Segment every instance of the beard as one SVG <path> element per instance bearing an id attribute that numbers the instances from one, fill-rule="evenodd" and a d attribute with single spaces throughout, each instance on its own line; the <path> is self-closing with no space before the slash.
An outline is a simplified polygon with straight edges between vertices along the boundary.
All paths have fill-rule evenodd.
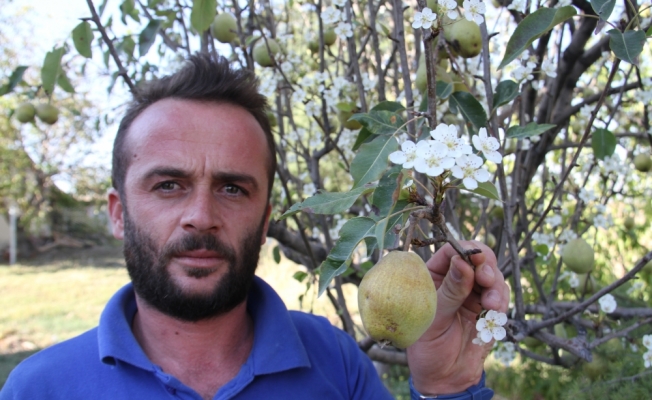
<path id="1" fill-rule="evenodd" d="M 153 240 L 148 234 L 133 223 L 125 208 L 124 213 L 125 232 L 124 237 L 124 254 L 127 268 L 136 294 L 148 304 L 164 314 L 183 321 L 193 322 L 218 316 L 227 313 L 245 300 L 253 281 L 261 247 L 265 216 L 257 228 L 247 233 L 240 245 L 239 252 L 211 234 L 187 235 L 158 249 Z M 167 267 L 171 260 L 180 253 L 204 249 L 218 253 L 228 264 L 228 270 L 209 293 L 187 293 L 173 280 Z M 214 272 L 213 268 L 185 268 L 186 275 L 200 279 Z"/>

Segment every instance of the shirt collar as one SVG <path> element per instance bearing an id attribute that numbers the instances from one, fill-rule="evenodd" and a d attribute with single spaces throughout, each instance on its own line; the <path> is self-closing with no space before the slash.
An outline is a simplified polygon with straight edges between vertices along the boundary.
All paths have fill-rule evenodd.
<path id="1" fill-rule="evenodd" d="M 282 300 L 274 290 L 259 277 L 255 277 L 248 298 L 247 309 L 254 323 L 254 345 L 246 365 L 253 369 L 254 375 L 268 374 L 303 367 L 310 367 L 309 359 L 305 348 L 289 313 Z M 137 309 L 133 287 L 131 282 L 122 288 L 110 299 L 101 316 L 98 331 L 99 356 L 103 362 L 112 364 L 119 360 L 145 370 L 156 371 L 157 369 L 147 357 L 132 333 L 131 324 Z"/>

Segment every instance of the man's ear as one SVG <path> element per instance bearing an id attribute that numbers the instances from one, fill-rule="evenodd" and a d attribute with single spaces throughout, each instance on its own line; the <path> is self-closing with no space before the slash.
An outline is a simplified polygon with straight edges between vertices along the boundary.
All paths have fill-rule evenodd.
<path id="1" fill-rule="evenodd" d="M 112 233 L 115 238 L 120 240 L 124 239 L 124 212 L 123 205 L 121 201 L 120 196 L 117 190 L 113 188 L 111 188 L 108 193 L 108 209 L 109 217 L 111 221 L 112 225 Z"/>
<path id="2" fill-rule="evenodd" d="M 262 233 L 261 244 L 267 243 L 266 242 L 267 232 L 269 225 L 269 219 L 271 214 L 272 208 L 271 204 L 268 203 L 265 214 L 265 222 L 264 227 Z"/>

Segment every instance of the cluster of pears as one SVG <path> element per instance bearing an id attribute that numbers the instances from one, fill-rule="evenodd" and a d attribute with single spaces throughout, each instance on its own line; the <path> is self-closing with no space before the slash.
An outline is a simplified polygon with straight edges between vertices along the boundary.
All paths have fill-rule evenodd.
<path id="1" fill-rule="evenodd" d="M 435 286 L 431 276 L 423 260 L 417 254 L 403 251 L 394 251 L 389 253 L 366 273 L 359 287 L 358 296 L 358 304 L 361 318 L 368 335 L 383 346 L 389 344 L 399 348 L 405 348 L 416 342 L 434 321 L 437 303 L 437 298 Z"/>
<path id="2" fill-rule="evenodd" d="M 230 13 L 222 13 L 217 15 L 211 25 L 211 33 L 215 39 L 222 43 L 231 43 L 235 44 L 239 43 L 237 22 L 236 18 Z M 280 49 L 278 44 L 274 39 L 268 38 L 264 39 L 260 38 L 252 51 L 252 56 L 255 62 L 264 67 L 270 67 L 274 65 L 274 56 L 279 53 Z"/>
<path id="3" fill-rule="evenodd" d="M 29 123 L 34 121 L 35 117 L 47 124 L 52 125 L 58 121 L 59 112 L 58 108 L 48 103 L 40 103 L 36 105 L 26 102 L 19 105 L 16 109 L 14 113 L 17 120 L 22 123 Z"/>

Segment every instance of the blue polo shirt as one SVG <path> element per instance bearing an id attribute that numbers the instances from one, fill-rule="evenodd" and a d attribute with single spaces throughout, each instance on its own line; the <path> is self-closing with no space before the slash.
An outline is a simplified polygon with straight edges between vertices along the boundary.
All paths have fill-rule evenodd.
<path id="1" fill-rule="evenodd" d="M 216 393 L 214 399 L 382 399 L 392 398 L 380 380 L 371 362 L 348 334 L 331 325 L 325 318 L 288 310 L 274 290 L 257 276 L 248 298 L 248 310 L 254 322 L 254 344 L 249 357 L 236 376 Z M 26 359 L 13 370 L 0 394 L 0 400 L 17 399 L 94 399 L 194 399 L 201 400 L 199 394 L 151 362 L 142 350 L 131 331 L 131 323 L 137 309 L 132 285 L 128 283 L 111 298 L 101 316 L 99 326 L 77 337 L 50 347 Z"/>

